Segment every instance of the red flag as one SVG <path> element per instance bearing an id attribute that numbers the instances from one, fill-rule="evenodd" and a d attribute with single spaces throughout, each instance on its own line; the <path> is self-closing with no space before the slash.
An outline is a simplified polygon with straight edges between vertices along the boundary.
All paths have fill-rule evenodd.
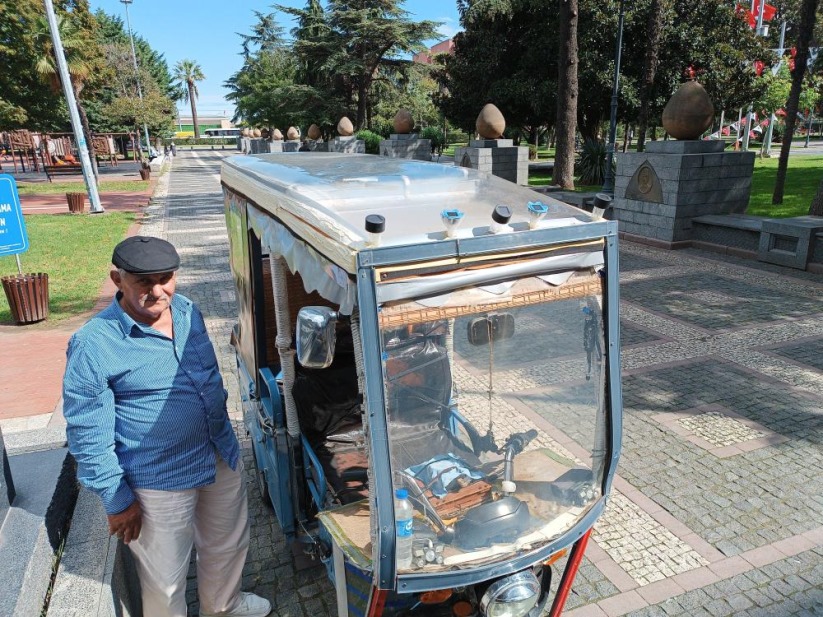
<path id="1" fill-rule="evenodd" d="M 763 3 L 763 21 L 767 22 L 772 20 L 775 16 L 777 12 L 777 8 L 769 4 Z M 754 15 L 758 15 L 761 10 L 761 5 L 759 0 L 756 0 L 755 6 Z"/>
<path id="2" fill-rule="evenodd" d="M 737 4 L 735 9 L 735 13 L 740 17 L 746 20 L 748 24 L 751 28 L 755 28 L 756 24 L 756 19 L 755 15 L 751 11 L 739 4 Z"/>

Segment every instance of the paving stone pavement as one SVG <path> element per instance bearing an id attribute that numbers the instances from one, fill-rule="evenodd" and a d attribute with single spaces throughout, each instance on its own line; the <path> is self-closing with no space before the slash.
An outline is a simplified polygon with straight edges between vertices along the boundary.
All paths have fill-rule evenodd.
<path id="1" fill-rule="evenodd" d="M 760 616 L 823 615 L 823 490 L 823 276 L 695 250 L 667 252 L 625 242 L 621 246 L 621 309 L 625 408 L 623 450 L 614 496 L 594 534 L 566 608 L 569 616 L 638 615 Z M 235 299 L 229 267 L 218 166 L 225 153 L 180 151 L 170 175 L 163 177 L 141 233 L 162 236 L 177 244 L 183 260 L 178 289 L 201 306 L 230 392 L 230 410 L 244 448 L 252 523 L 252 542 L 244 579 L 244 587 L 272 599 L 276 617 L 335 615 L 334 593 L 322 567 L 298 572 L 271 510 L 261 502 L 254 479 L 250 449 L 242 424 L 229 336 L 235 317 Z M 590 437 L 561 416 L 546 418 L 562 433 L 557 439 L 576 456 L 573 445 Z M 551 384 L 550 370 L 505 374 L 512 388 Z M 197 614 L 196 581 L 191 570 L 189 595 L 191 614 Z M 581 370 L 560 356 L 549 358 L 558 371 Z"/>

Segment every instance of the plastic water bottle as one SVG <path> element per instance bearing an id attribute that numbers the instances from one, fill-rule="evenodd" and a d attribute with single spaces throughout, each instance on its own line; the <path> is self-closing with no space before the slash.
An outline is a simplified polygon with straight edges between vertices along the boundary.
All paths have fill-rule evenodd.
<path id="1" fill-rule="evenodd" d="M 411 567 L 412 559 L 413 527 L 413 509 L 411 504 L 408 499 L 408 494 L 407 489 L 402 488 L 395 491 L 395 502 L 394 506 L 395 510 L 396 526 L 396 552 L 397 568 L 401 570 L 406 570 Z"/>

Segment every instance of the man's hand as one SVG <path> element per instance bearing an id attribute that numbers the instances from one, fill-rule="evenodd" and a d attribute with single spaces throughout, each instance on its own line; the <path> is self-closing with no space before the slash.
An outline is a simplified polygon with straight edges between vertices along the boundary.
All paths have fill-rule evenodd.
<path id="1" fill-rule="evenodd" d="M 126 545 L 138 538 L 142 527 L 142 514 L 139 502 L 136 499 L 127 509 L 117 514 L 108 515 L 108 522 L 110 535 L 117 535 Z"/>

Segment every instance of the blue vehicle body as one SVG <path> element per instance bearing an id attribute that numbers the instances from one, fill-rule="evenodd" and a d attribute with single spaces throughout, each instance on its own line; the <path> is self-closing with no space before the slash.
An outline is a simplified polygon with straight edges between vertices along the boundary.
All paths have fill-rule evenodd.
<path id="1" fill-rule="evenodd" d="M 285 538 L 302 553 L 323 564 L 336 589 L 339 615 L 450 615 L 454 602 L 470 601 L 477 610 L 490 585 L 528 571 L 540 584 L 539 602 L 522 617 L 537 617 L 550 600 L 551 568 L 543 564 L 571 551 L 560 588 L 568 593 L 593 525 L 605 508 L 620 453 L 622 400 L 620 370 L 616 223 L 580 215 L 582 220 L 540 228 L 517 222 L 507 234 L 472 231 L 459 241 L 429 233 L 436 240 L 407 245 L 400 241 L 383 246 L 352 244 L 346 254 L 329 239 L 347 235 L 349 220 L 343 216 L 327 229 L 321 223 L 334 216 L 333 205 L 350 203 L 341 195 L 353 185 L 364 191 L 384 181 L 367 173 L 338 182 L 327 205 L 317 195 L 325 188 L 326 176 L 345 164 L 336 155 L 307 154 L 240 157 L 230 167 L 225 188 L 227 225 L 232 246 L 231 257 L 240 315 L 233 336 L 244 419 L 251 441 L 260 491 L 271 504 Z M 601 377 L 604 418 L 595 428 L 603 431 L 601 477 L 591 473 L 598 491 L 561 533 L 512 549 L 503 558 L 492 552 L 467 567 L 399 569 L 395 556 L 394 496 L 398 473 L 408 470 L 394 461 L 391 440 L 399 434 L 391 425 L 392 394 L 389 386 L 385 324 L 381 325 L 381 310 L 410 298 L 426 298 L 509 279 L 554 272 L 542 263 L 541 251 L 591 276 L 602 291 L 602 319 L 595 349 L 586 347 L 590 363 L 583 382 L 589 382 L 595 353 L 595 377 Z M 326 306 L 351 317 L 351 335 L 356 352 L 366 469 L 362 469 L 363 496 L 369 510 L 371 554 L 361 560 L 346 550 L 327 516 L 347 506 L 332 483 L 324 454 L 304 426 L 294 426 L 293 376 L 287 363 L 297 364 L 293 342 L 298 308 Z M 471 451 L 502 453 L 505 447 L 492 436 L 490 418 L 486 434 L 455 397 L 440 401 L 439 429 L 451 439 L 468 441 Z M 396 173 L 435 175 L 436 195 L 445 195 L 439 166 L 384 162 Z M 386 271 L 412 287 L 417 266 L 422 286 L 394 299 Z M 450 589 L 450 598 L 420 607 L 428 593 Z M 329 161 L 309 174 L 298 161 Z M 463 283 L 437 279 L 440 273 L 451 274 L 451 267 Z M 560 614 L 565 596 L 558 594 L 552 614 Z M 576 256 L 582 245 L 600 261 Z M 592 308 L 587 306 L 573 319 L 593 318 Z M 497 278 L 482 279 L 497 268 L 511 268 Z M 397 183 L 398 195 L 409 195 L 409 182 Z M 287 293 L 276 280 L 285 272 L 290 284 Z M 458 269 L 462 259 L 485 267 Z M 307 225 L 294 214 L 310 218 L 303 210 L 318 218 Z M 472 174 L 448 171 L 447 177 L 470 178 Z M 364 157 L 364 167 L 385 165 Z M 284 313 L 278 305 L 284 297 L 289 305 Z M 507 466 L 515 454 L 506 450 Z M 493 388 L 488 384 L 490 409 Z"/>

